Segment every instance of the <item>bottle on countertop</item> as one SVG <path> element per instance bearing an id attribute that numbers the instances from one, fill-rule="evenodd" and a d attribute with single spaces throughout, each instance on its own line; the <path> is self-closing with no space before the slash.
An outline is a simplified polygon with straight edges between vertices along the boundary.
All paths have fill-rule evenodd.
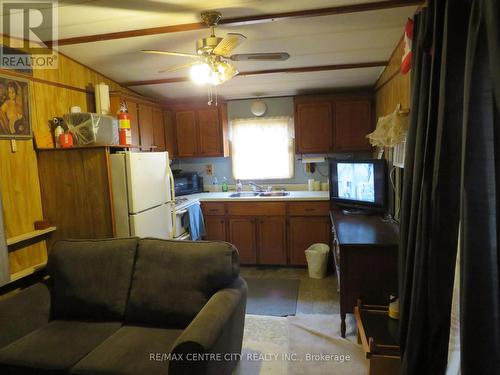
<path id="1" fill-rule="evenodd" d="M 223 177 L 222 182 L 222 192 L 227 192 L 228 190 L 228 185 L 226 177 Z"/>
<path id="2" fill-rule="evenodd" d="M 242 183 L 240 179 L 238 179 L 237 182 L 236 187 L 236 191 L 238 192 L 242 192 L 243 188 L 243 187 Z"/>
<path id="3" fill-rule="evenodd" d="M 212 180 L 213 190 L 211 191 L 215 192 L 218 191 L 218 181 L 217 177 L 214 176 Z"/>

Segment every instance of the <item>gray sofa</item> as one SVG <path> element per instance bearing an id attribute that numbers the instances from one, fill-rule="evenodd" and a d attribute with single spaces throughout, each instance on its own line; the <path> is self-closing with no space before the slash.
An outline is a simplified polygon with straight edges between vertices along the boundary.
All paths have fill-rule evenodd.
<path id="1" fill-rule="evenodd" d="M 0 374 L 82 374 L 130 375 L 181 374 L 230 374 L 237 363 L 241 350 L 246 300 L 246 282 L 239 277 L 238 253 L 232 245 L 222 242 L 198 242 L 127 238 L 128 239 L 58 241 L 52 248 L 47 264 L 48 280 L 25 289 L 11 297 L 0 301 Z"/>

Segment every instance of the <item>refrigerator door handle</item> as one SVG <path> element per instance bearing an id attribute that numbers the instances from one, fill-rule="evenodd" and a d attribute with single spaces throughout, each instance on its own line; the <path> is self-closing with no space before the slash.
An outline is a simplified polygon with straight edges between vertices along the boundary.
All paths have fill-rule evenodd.
<path id="1" fill-rule="evenodd" d="M 169 238 L 173 238 L 176 232 L 176 220 L 175 199 L 175 194 L 174 177 L 168 161 L 168 156 L 167 158 L 167 170 L 168 176 L 170 183 L 170 188 L 171 204 L 172 210 L 171 208 L 171 213 L 172 231 Z"/>

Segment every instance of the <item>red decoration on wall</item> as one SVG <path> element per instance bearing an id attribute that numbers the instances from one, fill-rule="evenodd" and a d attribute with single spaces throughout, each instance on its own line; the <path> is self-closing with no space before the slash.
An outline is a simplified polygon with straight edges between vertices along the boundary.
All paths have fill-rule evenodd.
<path id="1" fill-rule="evenodd" d="M 413 24 L 414 24 L 413 20 L 409 18 L 407 22 L 405 27 L 404 42 L 404 53 L 402 58 L 402 62 L 400 68 L 401 74 L 405 74 L 409 72 L 411 68 L 411 62 L 412 56 L 411 49 L 413 34 Z"/>

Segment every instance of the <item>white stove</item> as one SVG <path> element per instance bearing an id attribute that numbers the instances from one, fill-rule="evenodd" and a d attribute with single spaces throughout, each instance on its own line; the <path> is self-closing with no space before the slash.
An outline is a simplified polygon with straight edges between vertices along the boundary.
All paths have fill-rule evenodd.
<path id="1" fill-rule="evenodd" d="M 189 198 L 185 197 L 178 197 L 177 199 L 176 197 L 174 201 L 176 206 L 182 205 L 183 204 L 189 201 Z"/>
<path id="2" fill-rule="evenodd" d="M 189 233 L 189 230 L 185 222 L 184 217 L 187 213 L 187 208 L 195 204 L 199 205 L 199 199 L 187 196 L 183 196 L 175 198 L 175 228 L 174 239 L 179 240 L 191 240 L 191 237 Z"/>

